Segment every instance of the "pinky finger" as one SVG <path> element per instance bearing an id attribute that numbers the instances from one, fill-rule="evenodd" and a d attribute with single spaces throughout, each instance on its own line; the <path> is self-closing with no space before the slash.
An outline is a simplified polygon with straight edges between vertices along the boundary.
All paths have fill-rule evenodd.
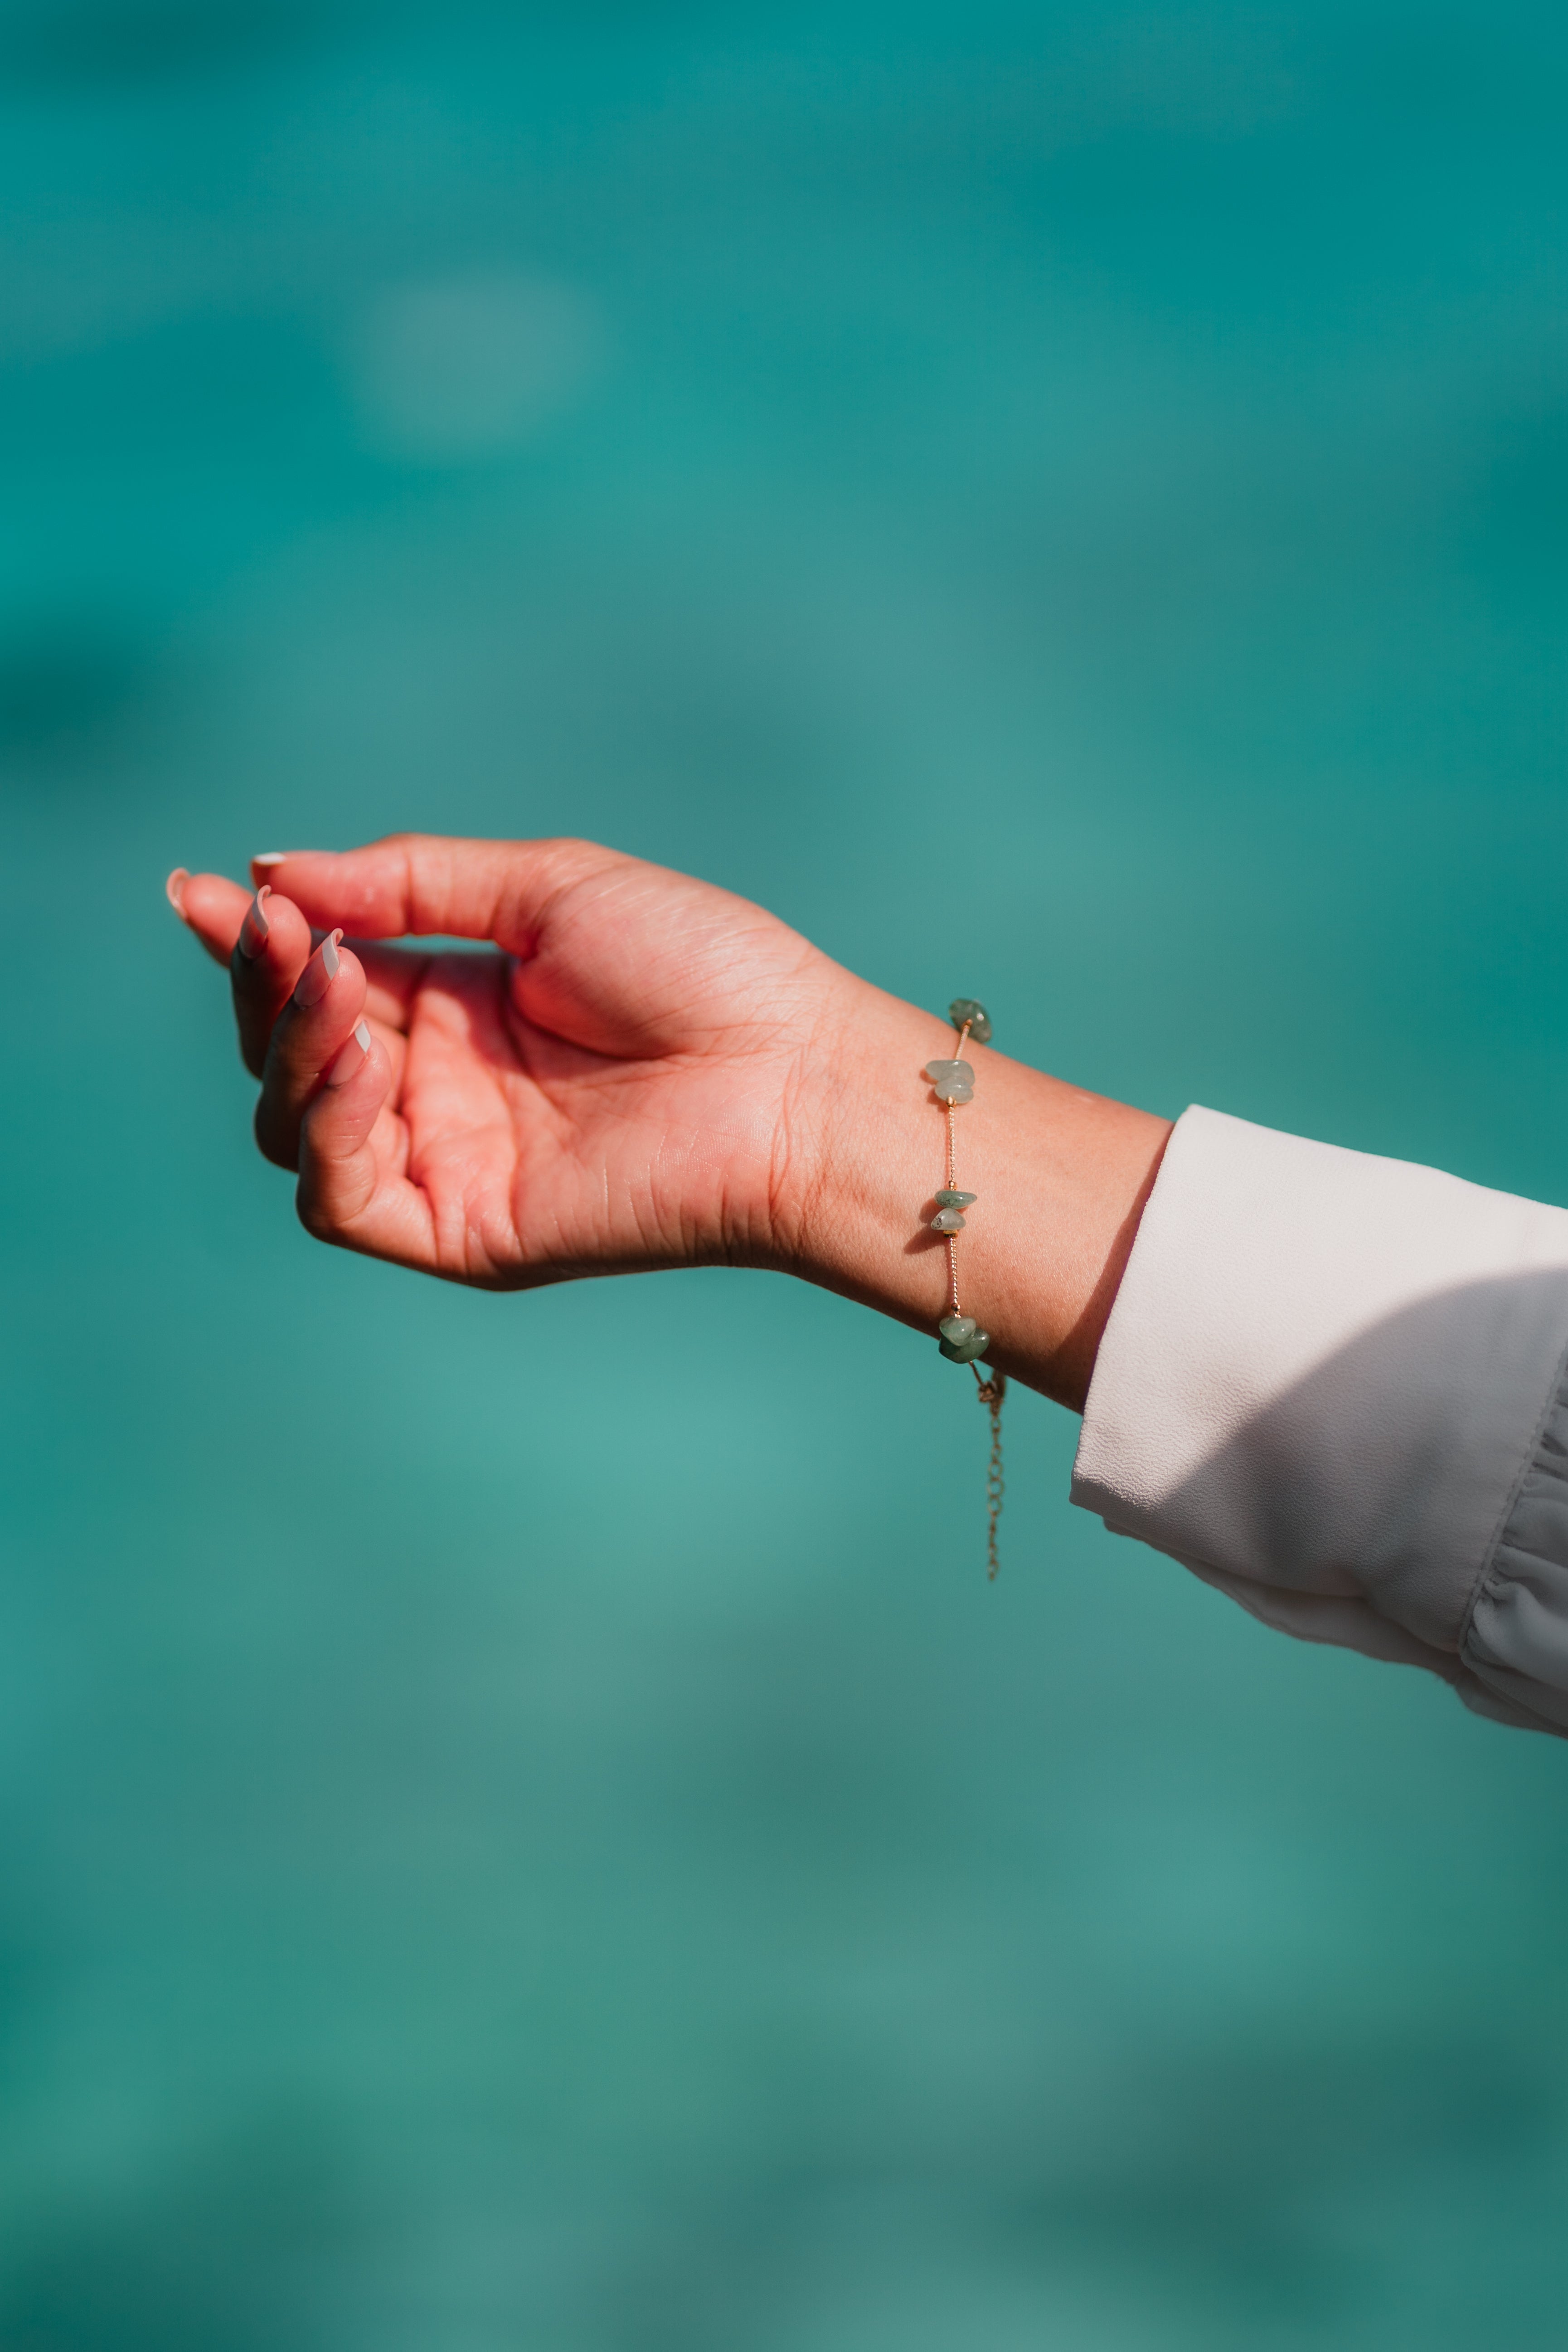
<path id="1" fill-rule="evenodd" d="M 392 1081 L 392 1065 L 385 1047 L 362 1020 L 331 1063 L 301 1122 L 297 1202 L 300 1222 L 319 1240 L 405 1265 L 431 1268 L 435 1262 L 434 1223 L 426 1195 L 400 1172 L 401 1154 L 384 1150 L 388 1121 L 383 1116 Z"/>

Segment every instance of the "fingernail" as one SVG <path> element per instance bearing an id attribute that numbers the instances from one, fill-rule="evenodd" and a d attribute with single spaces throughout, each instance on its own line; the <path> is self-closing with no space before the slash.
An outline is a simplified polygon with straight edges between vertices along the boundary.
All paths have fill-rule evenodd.
<path id="1" fill-rule="evenodd" d="M 270 894 L 269 887 L 263 885 L 258 890 L 243 921 L 238 942 L 241 954 L 247 960 L 256 960 L 270 932 L 269 925 L 264 910 L 264 902 Z"/>
<path id="2" fill-rule="evenodd" d="M 365 1022 L 362 1018 L 325 1074 L 324 1084 L 334 1088 L 347 1083 L 362 1066 L 372 1044 L 371 1034 Z"/>
<path id="3" fill-rule="evenodd" d="M 342 929 L 335 929 L 327 936 L 307 963 L 296 986 L 295 1000 L 302 1008 L 309 1009 L 320 1002 L 340 970 L 341 961 L 337 952 L 337 943 L 342 937 Z"/>
<path id="4" fill-rule="evenodd" d="M 165 886 L 167 898 L 176 913 L 184 919 L 184 896 L 185 886 L 191 878 L 188 870 L 182 867 L 175 867 L 168 876 Z"/>
<path id="5" fill-rule="evenodd" d="M 255 855 L 250 861 L 252 867 L 272 867 L 285 861 L 290 856 L 300 854 L 291 852 L 269 852 Z"/>

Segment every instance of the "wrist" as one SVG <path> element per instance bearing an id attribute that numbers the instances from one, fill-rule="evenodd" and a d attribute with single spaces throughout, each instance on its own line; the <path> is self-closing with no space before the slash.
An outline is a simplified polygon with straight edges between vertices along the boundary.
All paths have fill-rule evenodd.
<path id="1" fill-rule="evenodd" d="M 978 1195 L 957 1249 L 962 1305 L 993 1337 L 986 1361 L 1077 1411 L 1082 1409 L 1099 1343 L 1170 1132 L 1170 1122 L 1063 1083 L 984 1045 L 965 1048 L 976 1072 L 974 1101 L 956 1112 L 960 1183 Z M 786 1119 L 773 1222 L 773 1263 L 932 1335 L 947 1304 L 948 1260 L 942 1238 L 929 1227 L 945 1162 L 944 1117 L 921 1071 L 927 1059 L 952 1054 L 952 1029 L 944 1022 L 844 973 L 827 1045 L 804 1058 Z"/>

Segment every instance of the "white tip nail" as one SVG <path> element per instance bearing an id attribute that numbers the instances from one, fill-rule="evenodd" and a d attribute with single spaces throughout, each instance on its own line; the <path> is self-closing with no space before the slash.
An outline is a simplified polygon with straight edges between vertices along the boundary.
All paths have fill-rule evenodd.
<path id="1" fill-rule="evenodd" d="M 332 980 L 336 978 L 340 970 L 341 961 L 337 952 L 337 941 L 342 936 L 341 931 L 334 930 L 322 943 L 321 950 L 322 966 L 328 979 Z"/>
<path id="2" fill-rule="evenodd" d="M 365 1023 L 362 1018 L 325 1072 L 324 1084 L 332 1089 L 345 1086 L 363 1069 L 372 1044 L 371 1034 Z"/>
<path id="3" fill-rule="evenodd" d="M 298 853 L 281 852 L 259 853 L 253 856 L 250 862 L 253 866 L 272 866 L 283 862 L 290 856 Z"/>
<path id="4" fill-rule="evenodd" d="M 271 894 L 268 886 L 261 885 L 257 891 L 243 920 L 239 937 L 240 952 L 248 960 L 255 961 L 269 934 L 269 925 L 265 910 L 265 901 Z"/>

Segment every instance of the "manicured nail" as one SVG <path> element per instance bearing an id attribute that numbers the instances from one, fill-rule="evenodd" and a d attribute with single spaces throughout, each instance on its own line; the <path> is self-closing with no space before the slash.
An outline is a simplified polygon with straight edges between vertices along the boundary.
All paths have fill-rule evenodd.
<path id="1" fill-rule="evenodd" d="M 165 886 L 166 895 L 171 905 L 183 920 L 184 918 L 184 893 L 190 877 L 188 870 L 182 867 L 176 867 L 168 876 Z"/>
<path id="2" fill-rule="evenodd" d="M 289 852 L 268 852 L 254 856 L 250 861 L 252 867 L 260 867 L 270 868 L 283 862 L 290 856 L 300 854 Z"/>
<path id="3" fill-rule="evenodd" d="M 243 921 L 238 941 L 241 955 L 253 961 L 258 955 L 269 933 L 269 925 L 264 910 L 264 902 L 270 894 L 269 887 L 263 885 L 258 890 Z"/>
<path id="4" fill-rule="evenodd" d="M 296 1003 L 305 1009 L 312 1007 L 321 1000 L 340 970 L 341 961 L 337 952 L 337 943 L 342 937 L 342 929 L 335 929 L 327 936 L 305 966 L 294 992 Z"/>
<path id="5" fill-rule="evenodd" d="M 324 1084 L 331 1087 L 341 1087 L 353 1077 L 363 1063 L 372 1045 L 371 1034 L 365 1022 L 362 1018 L 325 1074 Z"/>

